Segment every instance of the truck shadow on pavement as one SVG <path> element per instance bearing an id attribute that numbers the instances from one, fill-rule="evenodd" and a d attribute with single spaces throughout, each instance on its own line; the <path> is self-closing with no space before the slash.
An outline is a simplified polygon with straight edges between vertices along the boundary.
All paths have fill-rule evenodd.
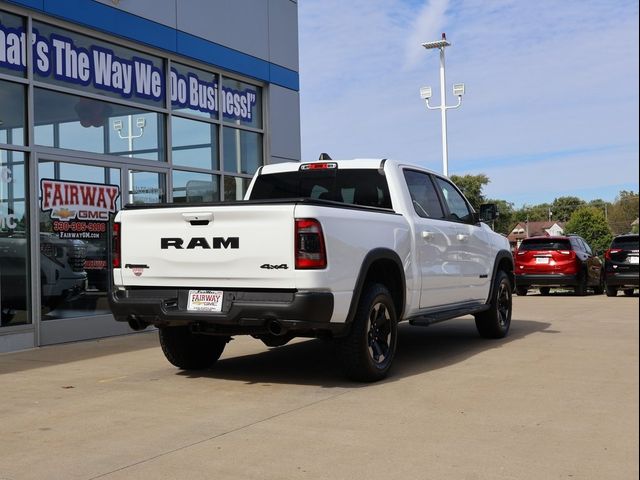
<path id="1" fill-rule="evenodd" d="M 360 387 L 370 385 L 348 381 L 344 376 L 335 355 L 335 348 L 332 343 L 319 340 L 308 340 L 270 349 L 263 352 L 235 357 L 222 357 L 211 370 L 196 372 L 179 371 L 177 375 L 193 378 L 207 378 L 265 384 L 275 383 L 309 385 L 316 385 L 328 388 Z M 415 327 L 405 323 L 399 326 L 398 349 L 390 375 L 383 383 L 396 381 L 400 379 L 453 365 L 481 353 L 524 338 L 529 335 L 539 333 L 560 333 L 549 329 L 551 323 L 528 320 L 513 320 L 508 337 L 498 340 L 482 339 L 477 333 L 473 319 L 462 318 L 427 327 Z"/>

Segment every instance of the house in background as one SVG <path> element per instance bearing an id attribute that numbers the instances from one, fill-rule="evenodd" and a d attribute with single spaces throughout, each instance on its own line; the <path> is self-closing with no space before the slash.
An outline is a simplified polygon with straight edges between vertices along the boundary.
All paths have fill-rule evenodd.
<path id="1" fill-rule="evenodd" d="M 538 221 L 528 222 L 519 222 L 512 230 L 507 237 L 510 243 L 512 250 L 519 246 L 523 239 L 536 236 L 558 236 L 564 234 L 564 223 L 555 221 Z"/>

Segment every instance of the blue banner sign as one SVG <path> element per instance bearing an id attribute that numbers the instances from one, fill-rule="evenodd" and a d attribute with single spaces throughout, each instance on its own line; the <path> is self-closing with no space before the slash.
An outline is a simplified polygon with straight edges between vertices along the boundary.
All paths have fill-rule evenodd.
<path id="1" fill-rule="evenodd" d="M 137 56 L 122 59 L 112 50 L 103 46 L 92 45 L 87 48 L 77 46 L 71 38 L 52 33 L 48 37 L 41 35 L 34 29 L 31 41 L 33 48 L 34 71 L 42 77 L 52 77 L 59 81 L 82 86 L 92 86 L 97 89 L 114 93 L 123 98 L 141 98 L 159 102 L 163 101 L 166 85 L 164 72 L 151 61 Z M 257 90 L 250 88 L 239 91 L 222 86 L 220 94 L 215 74 L 211 74 L 212 81 L 200 78 L 194 72 L 184 76 L 172 67 L 169 84 L 172 105 L 200 111 L 216 116 L 220 107 L 225 118 L 251 122 L 253 110 L 257 102 Z M 26 71 L 26 63 L 25 32 L 23 28 L 11 28 L 0 24 L 0 66 L 19 71 Z"/>

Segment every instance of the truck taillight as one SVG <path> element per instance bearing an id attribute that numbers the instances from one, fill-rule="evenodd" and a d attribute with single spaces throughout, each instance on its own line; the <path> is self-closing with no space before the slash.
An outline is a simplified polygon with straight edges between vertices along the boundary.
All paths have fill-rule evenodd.
<path id="1" fill-rule="evenodd" d="M 121 225 L 118 221 L 113 223 L 112 238 L 112 264 L 113 268 L 121 268 Z"/>
<path id="2" fill-rule="evenodd" d="M 295 219 L 295 269 L 323 269 L 327 267 L 326 253 L 322 229 L 318 220 L 314 219 Z"/>

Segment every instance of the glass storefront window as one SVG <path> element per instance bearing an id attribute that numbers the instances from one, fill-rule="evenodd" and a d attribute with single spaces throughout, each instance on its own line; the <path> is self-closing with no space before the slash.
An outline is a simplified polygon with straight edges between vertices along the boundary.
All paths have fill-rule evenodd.
<path id="1" fill-rule="evenodd" d="M 224 127 L 223 132 L 224 160 L 224 171 L 247 174 L 254 174 L 258 168 L 262 163 L 262 134 L 228 127 Z"/>
<path id="2" fill-rule="evenodd" d="M 24 127 L 25 123 L 25 87 L 20 84 L 0 80 L 0 143 L 18 145 L 25 145 Z"/>
<path id="3" fill-rule="evenodd" d="M 5 150 L 0 150 L 0 313 L 0 327 L 31 323 L 27 313 L 28 305 L 29 279 L 28 269 L 29 235 L 25 181 L 26 177 L 25 164 L 25 155 L 21 152 L 16 152 Z"/>
<path id="4" fill-rule="evenodd" d="M 222 94 L 221 103 L 224 122 L 230 122 L 235 124 L 258 128 L 262 128 L 262 92 L 260 87 L 229 78 L 223 78 L 222 83 Z"/>
<path id="5" fill-rule="evenodd" d="M 36 88 L 34 89 L 35 143 L 39 145 L 98 153 L 103 153 L 164 161 L 164 116 L 137 108 Z"/>
<path id="6" fill-rule="evenodd" d="M 224 176 L 224 183 L 225 201 L 238 201 L 243 200 L 245 194 L 247 190 L 250 183 L 251 179 L 239 177 Z"/>
<path id="7" fill-rule="evenodd" d="M 218 142 L 217 138 L 218 126 L 214 124 L 196 121 L 173 116 L 171 119 L 172 127 L 172 161 L 174 166 L 180 166 L 218 170 Z"/>
<path id="8" fill-rule="evenodd" d="M 0 73 L 24 77 L 26 74 L 26 51 L 23 47 L 23 35 L 25 31 L 25 21 L 20 17 L 0 10 Z"/>
<path id="9" fill-rule="evenodd" d="M 39 163 L 40 256 L 41 314 L 43 320 L 89 316 L 109 313 L 107 298 L 109 267 L 108 260 L 109 224 L 120 206 L 119 169 L 43 160 Z"/>
<path id="10" fill-rule="evenodd" d="M 213 73 L 175 63 L 172 63 L 170 75 L 169 85 L 171 97 L 172 108 L 174 112 L 183 112 L 216 120 L 218 117 L 218 97 L 219 93 L 218 84 L 218 76 Z"/>
<path id="11" fill-rule="evenodd" d="M 185 171 L 174 170 L 172 175 L 173 185 L 173 203 L 198 203 L 219 201 L 218 176 Z"/>
<path id="12" fill-rule="evenodd" d="M 137 171 L 131 170 L 129 173 L 129 182 L 128 203 L 137 204 L 161 203 L 166 202 L 165 187 L 165 174 L 156 172 L 142 171 Z"/>
<path id="13" fill-rule="evenodd" d="M 33 32 L 35 36 L 34 55 L 34 72 L 37 80 L 55 85 L 73 88 L 78 85 L 85 91 L 115 98 L 128 99 L 145 105 L 163 106 L 165 85 L 162 59 L 76 33 L 39 22 L 33 22 Z"/>

